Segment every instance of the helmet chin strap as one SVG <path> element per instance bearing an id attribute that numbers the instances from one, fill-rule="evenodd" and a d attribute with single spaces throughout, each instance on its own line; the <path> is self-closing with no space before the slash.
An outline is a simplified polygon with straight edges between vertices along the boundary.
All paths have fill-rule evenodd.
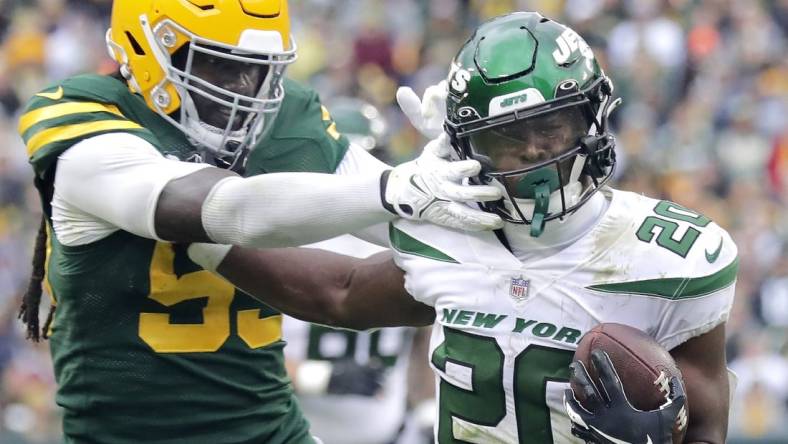
<path id="1" fill-rule="evenodd" d="M 557 187 L 551 188 L 549 184 L 542 183 L 534 187 L 535 199 L 521 198 L 515 198 L 513 199 L 519 208 L 526 217 L 530 214 L 532 219 L 530 233 L 531 237 L 539 237 L 543 232 L 546 225 L 545 216 L 550 213 L 559 212 L 562 210 L 561 190 Z M 582 194 L 583 189 L 582 185 L 578 180 L 563 187 L 564 196 L 567 207 L 573 205 L 579 201 Z M 506 199 L 504 199 L 504 204 L 507 210 L 511 213 L 516 213 L 511 203 Z"/>
<path id="2" fill-rule="evenodd" d="M 519 197 L 513 199 L 520 210 L 526 218 L 530 213 L 531 224 L 530 233 L 531 237 L 538 237 L 543 233 L 546 223 L 545 219 L 547 214 L 559 212 L 563 210 L 559 177 L 556 169 L 552 167 L 544 167 L 526 174 L 517 181 L 515 193 Z M 565 204 L 567 208 L 578 202 L 583 192 L 583 187 L 579 180 L 586 157 L 582 155 L 577 155 L 574 160 L 569 179 L 563 189 Z M 504 203 L 507 209 L 511 212 L 515 211 L 510 202 L 505 199 Z"/>

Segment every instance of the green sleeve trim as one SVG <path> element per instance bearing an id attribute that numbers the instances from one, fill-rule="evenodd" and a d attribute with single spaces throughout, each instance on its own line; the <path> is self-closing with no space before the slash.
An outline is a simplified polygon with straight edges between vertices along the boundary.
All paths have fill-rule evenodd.
<path id="1" fill-rule="evenodd" d="M 717 272 L 707 276 L 692 278 L 676 278 L 656 279 L 595 285 L 586 288 L 592 290 L 611 293 L 635 294 L 658 297 L 673 300 L 689 299 L 706 295 L 728 287 L 735 282 L 739 265 L 738 256 L 733 262 Z"/>
<path id="2" fill-rule="evenodd" d="M 458 261 L 435 248 L 423 243 L 400 230 L 396 228 L 393 224 L 389 224 L 389 230 L 390 240 L 392 247 L 401 252 L 418 256 L 439 261 L 453 263 L 459 263 Z"/>

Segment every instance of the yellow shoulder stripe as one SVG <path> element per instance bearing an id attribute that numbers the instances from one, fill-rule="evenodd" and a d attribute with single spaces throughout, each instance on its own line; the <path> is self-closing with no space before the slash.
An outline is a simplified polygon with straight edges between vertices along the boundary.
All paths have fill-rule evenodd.
<path id="1" fill-rule="evenodd" d="M 138 129 L 143 127 L 134 122 L 123 120 L 108 120 L 106 121 L 98 121 L 57 127 L 45 130 L 38 133 L 27 142 L 28 155 L 32 157 L 38 149 L 49 144 L 79 137 L 102 131 Z"/>
<path id="2" fill-rule="evenodd" d="M 329 112 L 325 106 L 321 105 L 322 119 L 324 121 L 332 120 Z"/>
<path id="3" fill-rule="evenodd" d="M 84 102 L 67 102 L 44 107 L 33 110 L 21 116 L 18 128 L 19 133 L 22 134 L 32 126 L 39 122 L 46 120 L 74 114 L 96 112 L 107 112 L 121 116 L 123 116 L 116 106 L 98 103 Z"/>

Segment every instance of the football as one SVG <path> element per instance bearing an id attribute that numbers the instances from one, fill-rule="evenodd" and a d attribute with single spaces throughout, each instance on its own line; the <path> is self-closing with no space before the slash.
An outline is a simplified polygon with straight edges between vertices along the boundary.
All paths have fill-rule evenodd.
<path id="1" fill-rule="evenodd" d="M 657 409 L 664 403 L 669 392 L 668 384 L 672 376 L 678 377 L 681 384 L 684 384 L 680 371 L 669 352 L 643 331 L 626 325 L 614 323 L 601 323 L 588 332 L 582 337 L 573 359 L 582 361 L 596 386 L 601 388 L 597 372 L 591 361 L 591 349 L 600 349 L 607 352 L 620 378 L 626 395 L 633 407 L 644 411 Z M 686 403 L 675 423 L 673 433 L 673 443 L 681 443 L 686 427 L 689 407 Z M 572 388 L 579 402 L 583 404 L 585 400 L 582 391 L 572 384 Z"/>

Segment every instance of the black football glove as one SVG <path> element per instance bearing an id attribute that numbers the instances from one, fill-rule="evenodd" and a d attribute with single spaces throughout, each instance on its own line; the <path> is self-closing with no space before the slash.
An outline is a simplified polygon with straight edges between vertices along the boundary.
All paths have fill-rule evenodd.
<path id="1" fill-rule="evenodd" d="M 570 378 L 585 393 L 587 409 L 582 406 L 576 398 L 572 389 L 566 389 L 564 393 L 564 407 L 572 423 L 572 434 L 590 443 L 605 444 L 672 444 L 672 430 L 678 416 L 683 415 L 686 422 L 685 393 L 680 380 L 675 376 L 670 379 L 670 397 L 658 410 L 642 411 L 634 408 L 625 395 L 621 381 L 607 353 L 595 348 L 591 353 L 592 364 L 597 371 L 602 385 L 601 390 L 593 383 L 586 368 L 581 361 L 575 361 L 570 366 Z"/>
<path id="2" fill-rule="evenodd" d="M 382 386 L 382 382 L 386 369 L 384 365 L 378 360 L 371 360 L 365 365 L 358 364 L 354 359 L 340 359 L 332 362 L 332 370 L 326 393 L 340 395 L 351 395 L 372 396 L 376 394 Z"/>

